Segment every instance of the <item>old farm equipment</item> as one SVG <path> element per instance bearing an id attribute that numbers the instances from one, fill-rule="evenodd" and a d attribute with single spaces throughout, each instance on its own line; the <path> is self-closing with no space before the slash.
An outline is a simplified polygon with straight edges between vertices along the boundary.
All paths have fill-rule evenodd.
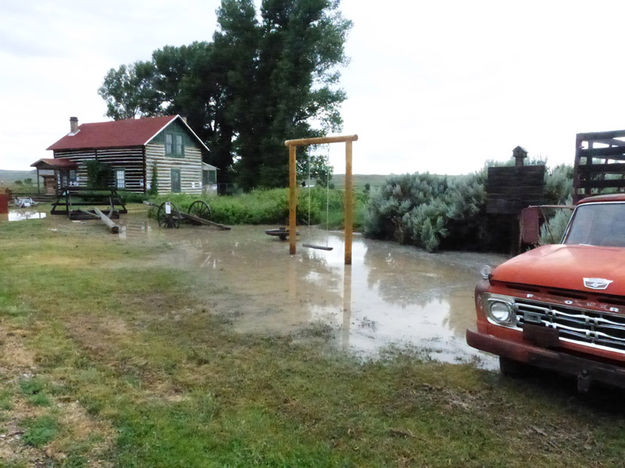
<path id="1" fill-rule="evenodd" d="M 196 200 L 189 205 L 187 212 L 178 209 L 174 203 L 169 201 L 165 201 L 159 205 L 149 202 L 143 202 L 156 208 L 156 217 L 159 227 L 168 228 L 179 228 L 181 223 L 184 222 L 195 225 L 207 225 L 214 226 L 222 230 L 230 230 L 232 227 L 217 223 L 208 219 L 212 213 L 210 207 L 204 200 Z"/>
<path id="2" fill-rule="evenodd" d="M 67 215 L 70 220 L 79 220 L 98 219 L 110 229 L 111 233 L 119 233 L 120 227 L 111 220 L 120 216 L 118 215 L 127 213 L 126 207 L 123 201 L 114 188 L 107 188 L 97 189 L 76 187 L 62 189 L 56 201 L 52 203 L 51 215 Z M 108 207 L 108 213 L 105 213 L 97 207 Z"/>

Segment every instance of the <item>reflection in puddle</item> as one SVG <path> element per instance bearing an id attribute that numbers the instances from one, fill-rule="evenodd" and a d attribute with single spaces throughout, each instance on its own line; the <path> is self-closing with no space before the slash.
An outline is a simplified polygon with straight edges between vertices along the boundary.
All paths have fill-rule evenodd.
<path id="1" fill-rule="evenodd" d="M 150 236 L 153 229 L 151 224 L 147 219 L 143 220 L 139 220 L 133 216 L 123 216 L 115 222 L 121 227 L 118 234 L 119 238 L 125 240 L 134 238 L 145 239 Z"/>
<path id="2" fill-rule="evenodd" d="M 46 218 L 46 212 L 41 212 L 26 210 L 9 210 L 8 217 L 8 222 L 19 221 L 37 219 L 41 219 Z"/>
<path id="3" fill-rule="evenodd" d="M 198 270 L 198 281 L 225 289 L 224 294 L 206 299 L 213 310 L 229 316 L 238 331 L 261 333 L 286 333 L 312 322 L 328 323 L 337 329 L 337 335 L 343 348 L 370 355 L 389 345 L 415 347 L 433 359 L 449 362 L 465 362 L 477 358 L 485 368 L 497 365 L 493 358 L 466 345 L 464 336 L 466 328 L 474 324 L 473 291 L 480 267 L 485 263 L 496 264 L 504 260 L 501 256 L 470 253 L 429 254 L 411 247 L 354 237 L 351 266 L 344 266 L 343 233 L 314 230 L 302 233 L 297 254 L 288 256 L 288 243 L 263 235 L 263 226 L 238 226 L 229 232 L 192 233 L 180 230 L 167 236 L 182 248 L 183 253 L 176 252 L 177 259 L 168 259 L 169 264 L 177 263 L 183 268 L 193 264 Z M 304 242 L 333 247 L 332 251 L 315 250 L 301 247 Z"/>

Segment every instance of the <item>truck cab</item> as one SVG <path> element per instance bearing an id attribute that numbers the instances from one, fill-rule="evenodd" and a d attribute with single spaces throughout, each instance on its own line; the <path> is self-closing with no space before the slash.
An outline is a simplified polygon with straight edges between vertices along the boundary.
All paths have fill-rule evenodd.
<path id="1" fill-rule="evenodd" d="M 545 245 L 512 258 L 490 271 L 485 271 L 475 290 L 476 327 L 466 331 L 467 343 L 472 347 L 498 355 L 502 373 L 513 373 L 530 365 L 576 376 L 579 391 L 587 391 L 593 381 L 625 388 L 625 193 L 585 198 L 577 204 L 560 245 Z"/>

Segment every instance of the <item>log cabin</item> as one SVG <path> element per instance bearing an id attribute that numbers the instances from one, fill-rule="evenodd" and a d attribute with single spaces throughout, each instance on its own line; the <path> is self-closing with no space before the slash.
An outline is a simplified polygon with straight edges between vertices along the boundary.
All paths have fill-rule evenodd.
<path id="1" fill-rule="evenodd" d="M 158 193 L 176 193 L 199 194 L 203 192 L 203 181 L 216 181 L 216 168 L 202 162 L 209 151 L 206 146 L 180 115 L 79 124 L 76 117 L 70 117 L 70 132 L 46 149 L 53 151 L 54 159 L 42 159 L 32 164 L 44 179 L 44 185 L 48 191 L 52 187 L 58 190 L 68 186 L 85 187 L 88 181 L 86 162 L 96 160 L 110 167 L 112 176 L 109 185 L 119 190 L 144 193 L 151 189 L 156 174 Z M 212 170 L 215 174 L 204 174 Z"/>

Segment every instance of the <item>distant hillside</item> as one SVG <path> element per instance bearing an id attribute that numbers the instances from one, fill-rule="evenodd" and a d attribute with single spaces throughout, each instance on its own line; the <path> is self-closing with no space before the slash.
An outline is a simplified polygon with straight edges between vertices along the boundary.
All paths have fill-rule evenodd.
<path id="1" fill-rule="evenodd" d="M 11 184 L 18 180 L 23 180 L 27 178 L 31 178 L 35 183 L 36 175 L 36 170 L 29 171 L 9 170 L 0 170 L 0 185 L 4 185 Z"/>
<path id="2" fill-rule="evenodd" d="M 364 188 L 365 184 L 369 184 L 371 188 L 383 185 L 387 178 L 391 176 L 387 175 L 383 175 L 353 174 L 353 185 L 357 188 Z M 337 189 L 341 189 L 344 188 L 344 174 L 334 174 L 332 181 Z"/>

